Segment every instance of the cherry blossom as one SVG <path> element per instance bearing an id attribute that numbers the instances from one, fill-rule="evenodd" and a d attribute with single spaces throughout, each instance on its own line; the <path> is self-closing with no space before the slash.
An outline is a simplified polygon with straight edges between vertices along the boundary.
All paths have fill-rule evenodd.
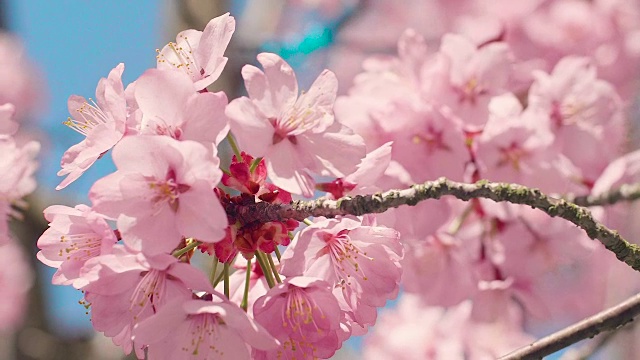
<path id="1" fill-rule="evenodd" d="M 581 181 L 586 184 L 592 184 L 607 165 L 619 153 L 624 137 L 622 104 L 620 98 L 610 84 L 596 77 L 596 70 L 587 58 L 568 57 L 558 63 L 551 74 L 535 72 L 536 80 L 532 85 L 529 94 L 529 106 L 546 113 L 555 135 L 555 146 L 581 170 Z"/>
<path id="2" fill-rule="evenodd" d="M 115 233 L 107 223 L 104 217 L 96 213 L 86 205 L 78 205 L 74 208 L 58 205 L 53 205 L 44 210 L 45 218 L 50 222 L 49 227 L 38 240 L 38 247 L 41 249 L 37 255 L 38 259 L 47 265 L 58 269 L 52 279 L 52 284 L 63 285 L 71 285 L 80 275 L 81 269 L 88 259 L 111 253 L 111 249 L 117 241 Z"/>
<path id="3" fill-rule="evenodd" d="M 179 299 L 186 302 L 192 298 L 192 291 L 213 291 L 204 273 L 188 264 L 182 263 L 175 257 L 165 254 L 160 254 L 152 258 L 145 257 L 142 253 L 130 251 L 121 245 L 115 245 L 112 254 L 99 256 L 88 260 L 81 273 L 81 279 L 76 283 L 85 293 L 85 299 L 91 306 L 91 320 L 95 329 L 112 338 L 115 344 L 121 346 L 127 354 L 135 348 L 140 357 L 142 344 L 132 342 L 132 330 L 136 324 L 156 313 L 168 304 Z"/>
<path id="4" fill-rule="evenodd" d="M 237 306 L 231 303 L 221 294 L 213 293 L 210 300 L 201 299 L 197 300 L 177 300 L 165 306 L 156 314 L 139 323 L 132 334 L 135 342 L 149 345 L 147 355 L 152 359 L 250 359 L 251 349 L 264 350 L 272 350 L 278 347 L 279 343 L 259 324 Z"/>
<path id="5" fill-rule="evenodd" d="M 333 285 L 335 295 L 344 305 L 343 311 L 353 312 L 354 320 L 362 326 L 375 323 L 375 310 L 373 319 L 367 317 L 375 307 L 383 307 L 386 301 L 395 298 L 398 292 L 401 273 L 400 262 L 403 256 L 403 248 L 399 241 L 399 233 L 392 229 L 376 225 L 373 217 L 357 218 L 346 217 L 338 219 L 321 219 L 298 233 L 292 244 L 282 256 L 282 275 L 293 276 L 298 274 L 321 278 Z"/>
<path id="6" fill-rule="evenodd" d="M 151 69 L 145 72 L 136 82 L 134 93 L 136 102 L 142 114 L 139 134 L 151 134 L 166 135 L 178 140 L 193 140 L 206 144 L 219 144 L 228 133 L 228 121 L 224 113 L 227 102 L 227 97 L 223 92 L 213 93 L 198 93 L 194 91 L 192 83 L 188 76 L 181 72 Z M 158 93 L 159 88 L 166 89 Z"/>
<path id="7" fill-rule="evenodd" d="M 439 232 L 422 239 L 415 239 L 405 238 L 404 242 L 406 255 L 402 263 L 404 289 L 408 292 L 418 294 L 422 297 L 425 304 L 440 306 L 453 306 L 470 297 L 477 291 L 477 275 L 474 268 L 478 258 L 480 244 L 477 238 L 463 239 L 444 232 Z"/>
<path id="8" fill-rule="evenodd" d="M 528 108 L 525 112 L 520 103 L 512 93 L 494 97 L 489 104 L 489 119 L 477 141 L 476 155 L 478 159 L 481 177 L 494 181 L 509 182 L 539 187 L 542 191 L 561 192 L 579 191 L 579 187 L 571 186 L 570 179 L 566 177 L 564 172 L 557 168 L 565 161 L 570 161 L 560 154 L 554 146 L 555 137 L 547 120 L 547 115 L 538 108 Z"/>
<path id="9" fill-rule="evenodd" d="M 249 96 L 233 100 L 227 108 L 227 114 L 231 120 L 231 128 L 234 132 L 242 149 L 255 156 L 264 157 L 270 178 L 276 186 L 292 193 L 312 196 L 314 184 L 311 174 L 341 177 L 352 172 L 365 154 L 364 144 L 362 138 L 343 125 L 334 120 L 332 108 L 336 97 L 337 81 L 333 73 L 329 71 L 322 72 L 307 92 L 299 96 L 296 77 L 290 66 L 275 54 L 263 53 L 258 55 L 258 60 L 264 68 L 264 72 L 250 65 L 243 67 L 242 73 Z"/>
<path id="10" fill-rule="evenodd" d="M 125 243 L 129 246 L 151 255 L 170 251 L 177 247 L 182 237 L 193 237 L 201 241 L 210 243 L 222 240 L 227 223 L 227 218 L 213 189 L 221 179 L 221 172 L 218 168 L 219 160 L 211 151 L 199 143 L 191 141 L 179 141 L 163 136 L 139 136 L 124 138 L 114 149 L 113 158 L 118 171 L 97 181 L 89 192 L 94 210 L 118 221 L 118 229 L 122 232 Z"/>
<path id="11" fill-rule="evenodd" d="M 466 129 L 476 129 L 483 126 L 487 120 L 487 106 L 491 97 L 505 93 L 508 89 L 512 62 L 508 45 L 500 42 L 490 43 L 485 46 L 478 47 L 470 41 L 462 36 L 447 33 L 442 39 L 438 60 L 429 71 L 434 80 L 425 91 L 427 97 L 434 97 L 438 103 L 448 106 L 463 122 Z"/>
<path id="12" fill-rule="evenodd" d="M 247 95 L 228 101 L 228 94 L 206 90 L 221 74 L 228 60 L 224 55 L 235 29 L 235 19 L 227 13 L 210 21 L 203 31 L 185 30 L 158 52 L 157 64 L 124 89 L 121 63 L 98 83 L 95 102 L 75 95 L 69 99 L 70 125 L 87 137 L 64 154 L 60 175 L 68 175 L 57 188 L 66 187 L 109 150 L 117 170 L 96 182 L 89 192 L 91 206 L 51 206 L 44 211 L 50 227 L 40 238 L 38 259 L 57 270 L 52 282 L 82 289 L 94 326 L 129 353 L 161 359 L 256 358 L 329 358 L 350 338 L 374 330 L 365 347 L 365 358 L 398 358 L 493 359 L 534 340 L 525 330 L 549 320 L 570 322 L 602 309 L 609 294 L 633 291 L 640 282 L 612 283 L 619 276 L 612 255 L 572 225 L 519 205 L 473 200 L 434 199 L 373 215 L 307 219 L 300 230 L 298 220 L 284 217 L 275 222 L 242 215 L 247 206 L 267 214 L 276 207 L 287 210 L 296 194 L 311 198 L 319 189 L 330 201 L 351 195 L 358 201 L 377 201 L 381 192 L 443 177 L 465 182 L 506 181 L 541 189 L 554 198 L 604 193 L 624 183 L 638 181 L 638 153 L 622 155 L 627 136 L 624 110 L 640 56 L 640 8 L 629 0 L 492 1 L 413 1 L 409 5 L 382 1 L 360 2 L 356 15 L 338 26 L 337 46 L 310 55 L 348 62 L 377 47 L 355 78 L 340 82 L 344 96 L 338 97 L 338 77 L 330 70 L 321 71 L 306 92 L 300 90 L 294 69 L 280 56 L 263 52 L 256 56 L 261 68 L 246 64 L 241 71 Z M 33 190 L 37 144 L 13 140 L 19 107 L 8 103 L 0 106 L 0 249 L 14 245 L 6 222 L 22 204 L 21 198 Z M 589 208 L 596 218 L 632 234 L 638 229 L 628 204 Z M 402 292 L 397 308 L 378 317 L 377 311 Z M 358 31 L 375 21 L 376 31 Z M 204 263 L 211 273 L 209 280 L 199 268 Z M 291 23 L 278 27 L 281 32 L 292 28 Z M 423 13 L 432 14 L 433 21 L 424 21 Z M 339 2 L 324 1 L 335 10 Z"/>
<path id="13" fill-rule="evenodd" d="M 126 130 L 127 118 L 127 105 L 121 77 L 124 70 L 124 64 L 121 63 L 109 73 L 108 77 L 100 80 L 96 89 L 96 101 L 86 99 L 80 96 L 72 95 L 68 101 L 69 112 L 72 116 L 64 124 L 87 137 L 79 143 L 68 149 L 63 156 L 61 163 L 62 169 L 58 172 L 58 176 L 67 176 L 55 189 L 61 190 L 77 179 L 107 151 L 111 149 L 123 137 Z"/>
<path id="14" fill-rule="evenodd" d="M 35 159 L 40 149 L 40 144 L 35 141 L 30 141 L 24 144 L 20 145 L 11 137 L 7 138 L 0 138 L 0 171 L 0 202 L 14 203 L 35 190 L 36 186 L 34 175 L 38 165 Z"/>
<path id="15" fill-rule="evenodd" d="M 226 64 L 228 59 L 223 55 L 235 30 L 235 19 L 227 13 L 209 21 L 204 31 L 186 30 L 179 33 L 176 38 L 176 42 L 171 42 L 158 51 L 157 62 L 158 69 L 167 69 L 178 70 L 189 75 L 197 91 L 204 89 L 218 79 Z"/>
<path id="16" fill-rule="evenodd" d="M 315 357 L 322 358 L 330 358 L 341 345 L 338 335 L 340 327 L 341 314 L 337 300 L 331 292 L 331 285 L 318 278 L 302 276 L 297 276 L 285 279 L 282 283 L 272 288 L 255 302 L 253 311 L 254 317 L 263 327 L 281 343 L 280 347 L 274 350 L 267 351 L 255 350 L 254 359 L 301 358 Z"/>
<path id="17" fill-rule="evenodd" d="M 447 309 L 440 307 L 429 307 L 424 305 L 419 297 L 412 295 L 404 295 L 397 308 L 382 313 L 379 328 L 365 341 L 365 359 L 414 359 L 417 353 L 423 358 L 444 359 L 494 359 L 530 342 L 534 339 L 522 330 L 522 314 L 518 306 L 499 290 L 487 289 L 482 302 L 484 306 L 493 306 L 497 312 L 485 313 L 474 302 L 466 301 L 455 307 Z"/>

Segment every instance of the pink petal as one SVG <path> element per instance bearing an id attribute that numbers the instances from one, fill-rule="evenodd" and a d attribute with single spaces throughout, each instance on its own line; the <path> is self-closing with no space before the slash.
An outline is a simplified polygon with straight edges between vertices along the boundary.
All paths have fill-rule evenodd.
<path id="1" fill-rule="evenodd" d="M 183 117 L 185 122 L 182 128 L 182 135 L 180 139 L 185 140 L 192 140 L 204 143 L 207 142 L 212 142 L 218 145 L 226 136 L 229 130 L 229 121 L 225 114 L 225 109 L 227 105 L 227 98 L 224 92 L 210 93 L 204 93 L 194 94 L 188 99 Z"/>
<path id="2" fill-rule="evenodd" d="M 135 98 L 139 107 L 143 114 L 143 126 L 151 127 L 148 131 L 155 133 L 155 126 L 159 125 L 172 126 L 176 127 L 182 124 L 183 118 L 183 113 L 188 100 L 195 92 L 193 83 L 187 75 L 180 71 L 176 71 L 153 69 L 149 69 L 136 81 L 135 94 Z M 162 88 L 162 92 L 157 90 Z"/>
<path id="3" fill-rule="evenodd" d="M 241 150 L 245 151 L 255 157 L 259 157 L 264 156 L 268 148 L 273 142 L 274 129 L 267 118 L 252 101 L 250 98 L 242 97 L 231 101 L 226 109 L 226 113 L 230 120 L 231 129 L 239 144 Z"/>
<path id="4" fill-rule="evenodd" d="M 277 55 L 270 53 L 261 53 L 256 57 L 263 67 L 271 95 L 272 109 L 284 109 L 293 106 L 298 96 L 298 89 L 297 80 L 294 72 L 290 65 Z"/>
<path id="5" fill-rule="evenodd" d="M 235 30 L 235 19 L 227 13 L 209 21 L 203 32 L 197 49 L 194 55 L 198 64 L 204 69 L 204 73 L 209 77 L 204 79 L 210 84 L 213 83 L 219 76 L 223 69 L 227 59 L 223 57 L 224 53 Z M 208 85 L 203 86 L 197 82 L 195 86 L 204 88 Z"/>
<path id="6" fill-rule="evenodd" d="M 316 124 L 312 130 L 314 133 L 321 133 L 334 123 L 333 108 L 336 98 L 338 87 L 338 81 L 334 73 L 328 70 L 324 70 L 317 78 L 311 86 L 308 92 L 302 94 L 296 103 L 296 108 L 307 109 L 312 109 L 317 117 Z"/>
<path id="7" fill-rule="evenodd" d="M 193 237 L 201 241 L 208 242 L 216 242 L 222 240 L 225 235 L 225 229 L 228 224 L 226 214 L 212 188 L 207 182 L 200 181 L 192 184 L 190 190 L 180 195 L 176 223 L 178 229 L 184 236 Z"/>
<path id="8" fill-rule="evenodd" d="M 306 154 L 300 151 L 292 144 L 288 140 L 284 140 L 272 147 L 271 151 L 268 155 L 266 162 L 267 170 L 270 178 L 275 185 L 291 193 L 301 194 L 307 197 L 312 197 L 314 192 L 314 181 L 305 170 L 308 166 L 308 159 L 303 158 Z"/>

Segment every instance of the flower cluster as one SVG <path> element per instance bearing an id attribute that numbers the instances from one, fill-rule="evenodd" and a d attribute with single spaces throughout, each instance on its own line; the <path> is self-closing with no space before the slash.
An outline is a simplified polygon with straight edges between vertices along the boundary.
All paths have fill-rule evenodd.
<path id="1" fill-rule="evenodd" d="M 363 63 L 364 70 L 355 77 L 347 95 L 338 97 L 335 109 L 337 119 L 364 136 L 368 148 L 393 142 L 389 167 L 374 184 L 383 188 L 400 188 L 445 176 L 457 181 L 474 182 L 481 179 L 521 184 L 553 194 L 599 194 L 628 181 L 638 181 L 637 152 L 621 156 L 627 140 L 624 99 L 629 97 L 627 80 L 637 74 L 634 66 L 624 67 L 622 58 L 638 56 L 629 46 L 619 43 L 634 35 L 629 23 L 617 22 L 622 1 L 559 1 L 546 4 L 510 5 L 512 13 L 500 8 L 502 18 L 472 0 L 467 8 L 456 3 L 444 19 L 452 29 L 464 22 L 461 13 L 474 17 L 473 28 L 442 36 L 439 47 L 432 47 L 427 38 L 415 30 L 404 30 L 397 43 L 397 56 L 373 56 Z M 400 231 L 405 249 L 402 284 L 406 292 L 419 297 L 401 299 L 400 309 L 390 316 L 406 318 L 404 306 L 413 306 L 416 318 L 423 316 L 434 325 L 425 327 L 422 351 L 438 358 L 495 358 L 531 341 L 524 323 L 535 324 L 552 318 L 557 322 L 575 321 L 603 308 L 607 285 L 609 271 L 617 271 L 603 247 L 593 243 L 572 226 L 527 208 L 476 200 L 467 203 L 456 201 L 425 202 L 411 209 L 395 209 L 379 217 L 379 221 Z M 399 320 L 385 320 L 386 326 L 367 343 L 367 358 L 413 357 L 402 345 L 410 325 Z M 625 232 L 632 230 L 623 221 L 629 208 L 617 206 L 603 211 L 596 209 L 596 215 Z M 491 341 L 480 343 L 481 335 L 471 330 L 476 327 L 506 335 L 502 343 Z M 605 49 L 616 52 L 616 70 L 604 63 L 600 56 Z M 610 30 L 607 41 L 593 36 L 598 25 Z M 566 25 L 560 33 L 547 16 Z M 568 41 L 560 36 L 579 36 L 590 41 Z M 495 28 L 480 20 L 482 15 L 495 23 Z M 583 9 L 577 16 L 566 8 Z M 620 292 L 629 293 L 628 282 Z M 533 30 L 534 23 L 546 31 Z M 584 288 L 591 294 L 586 302 Z M 573 49 L 559 44 L 572 43 Z M 494 35 L 478 38 L 495 30 Z M 625 80 L 617 75 L 627 72 Z M 377 4 L 366 10 L 372 13 Z"/>
<path id="2" fill-rule="evenodd" d="M 389 144 L 367 155 L 364 139 L 333 118 L 338 83 L 332 71 L 323 71 L 307 92 L 299 93 L 297 79 L 291 67 L 276 54 L 265 53 L 257 55 L 262 69 L 247 64 L 242 71 L 248 95 L 229 102 L 223 92 L 211 93 L 206 88 L 219 77 L 227 61 L 223 54 L 235 27 L 235 19 L 228 14 L 212 19 L 203 31 L 186 30 L 157 53 L 157 68 L 148 70 L 126 87 L 121 80 L 125 65 L 120 64 L 98 83 L 95 100 L 71 95 L 68 104 L 71 117 L 64 123 L 87 137 L 64 154 L 59 175 L 67 175 L 58 188 L 67 187 L 109 151 L 118 170 L 95 182 L 88 195 L 92 205 L 49 206 L 44 213 L 51 226 L 38 241 L 40 261 L 57 269 L 52 283 L 81 289 L 95 329 L 109 337 L 126 352 L 155 359 L 266 358 L 328 358 L 352 335 L 364 334 L 375 322 L 377 309 L 398 295 L 404 251 L 397 231 L 377 224 L 373 216 L 307 220 L 307 227 L 293 235 L 299 224 L 297 220 L 267 221 L 240 219 L 225 210 L 231 205 L 290 204 L 293 196 L 314 196 L 316 176 L 332 177 L 346 188 L 342 191 L 361 191 L 371 184 L 362 173 L 382 175 L 377 166 L 391 155 Z M 228 166 L 222 166 L 217 150 L 229 144 L 235 155 Z M 197 253 L 212 256 L 214 265 L 207 277 Z"/>
<path id="3" fill-rule="evenodd" d="M 523 184 L 551 193 L 598 194 L 621 182 L 638 177 L 637 152 L 621 156 L 626 134 L 622 84 L 601 79 L 613 80 L 601 58 L 584 57 L 587 48 L 601 49 L 610 38 L 582 44 L 586 49 L 571 51 L 553 46 L 541 59 L 528 54 L 512 38 L 533 37 L 536 21 L 549 18 L 564 24 L 554 4 L 536 6 L 536 16 L 521 26 L 510 23 L 515 13 L 477 33 L 470 30 L 444 34 L 435 48 L 417 30 L 404 30 L 397 43 L 397 55 L 367 58 L 347 95 L 338 96 L 338 79 L 327 69 L 302 93 L 292 67 L 278 55 L 263 52 L 256 57 L 260 67 L 245 64 L 241 72 L 247 95 L 229 101 L 226 93 L 206 90 L 220 76 L 228 59 L 223 55 L 236 26 L 229 13 L 211 20 L 203 31 L 187 30 L 158 52 L 156 66 L 125 87 L 121 79 L 125 66 L 120 64 L 98 83 L 95 100 L 70 96 L 68 125 L 87 137 L 64 154 L 59 175 L 67 175 L 58 188 L 66 187 L 109 151 L 118 170 L 95 182 L 88 195 L 92 205 L 52 206 L 44 210 L 51 227 L 40 237 L 38 259 L 57 270 L 52 282 L 82 290 L 94 326 L 129 353 L 159 359 L 260 358 L 330 358 L 348 337 L 365 334 L 376 322 L 377 310 L 405 290 L 396 315 L 382 317 L 383 333 L 375 332 L 366 353 L 371 357 L 416 358 L 416 342 L 425 357 L 482 359 L 497 357 L 532 340 L 523 324 L 546 319 L 575 320 L 603 307 L 608 272 L 613 267 L 610 254 L 573 226 L 525 207 L 479 200 L 423 202 L 414 207 L 393 209 L 377 216 L 305 219 L 303 229 L 295 219 L 249 219 L 229 210 L 244 206 L 267 209 L 322 192 L 327 199 L 399 188 L 445 176 L 457 181 L 474 182 L 482 179 Z M 612 4 L 606 28 L 627 37 Z M 621 210 L 615 208 L 597 213 L 603 220 Z M 602 10 L 604 1 L 578 7 Z M 230 148 L 234 156 L 228 162 L 219 158 Z M 406 330 L 419 321 L 422 333 Z M 579 26 L 576 36 L 590 30 Z M 475 8 L 459 7 L 474 15 Z M 633 56 L 629 48 L 619 56 Z M 212 264 L 205 274 L 202 263 Z M 8 122 L 0 130 L 15 127 Z"/>
<path id="4" fill-rule="evenodd" d="M 24 208 L 26 204 L 22 198 L 34 191 L 36 187 L 34 176 L 37 165 L 35 160 L 41 145 L 36 141 L 29 141 L 22 143 L 14 137 L 20 126 L 16 120 L 16 108 L 11 102 L 0 106 L 0 253 L 0 285 L 2 289 L 3 298 L 0 304 L 0 331 L 8 331 L 14 329 L 20 322 L 25 309 L 27 292 L 30 288 L 32 283 L 32 273 L 26 258 L 19 244 L 12 234 L 9 228 L 9 222 L 12 217 L 21 218 L 20 208 Z"/>

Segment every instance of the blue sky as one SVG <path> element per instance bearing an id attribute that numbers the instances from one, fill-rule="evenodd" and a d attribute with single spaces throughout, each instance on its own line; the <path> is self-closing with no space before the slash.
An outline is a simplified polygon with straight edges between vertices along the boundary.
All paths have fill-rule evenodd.
<path id="1" fill-rule="evenodd" d="M 58 171 L 60 155 L 71 145 L 80 141 L 83 137 L 61 124 L 69 115 L 66 106 L 66 99 L 73 94 L 94 98 L 96 83 L 119 63 L 124 62 L 126 67 L 124 77 L 125 84 L 137 78 L 145 69 L 155 66 L 155 49 L 162 45 L 160 39 L 161 15 L 160 2 L 148 0 L 125 1 L 49 0 L 29 0 L 25 1 L 11 0 L 8 4 L 9 29 L 18 33 L 25 43 L 30 56 L 39 66 L 45 75 L 49 91 L 49 106 L 40 122 L 53 139 L 56 151 L 43 159 L 41 170 L 41 183 L 48 188 L 62 180 L 54 174 Z M 86 179 L 61 192 L 63 196 L 75 193 L 86 193 L 92 181 L 101 176 L 92 168 Z M 103 169 L 102 174 L 109 170 Z"/>
<path id="2" fill-rule="evenodd" d="M 46 78 L 49 98 L 48 106 L 40 121 L 45 132 L 50 136 L 53 146 L 52 151 L 42 154 L 39 178 L 41 191 L 52 191 L 62 178 L 56 177 L 62 153 L 70 146 L 80 141 L 82 137 L 61 123 L 68 117 L 67 98 L 73 94 L 95 98 L 95 88 L 99 79 L 106 76 L 111 69 L 121 62 L 125 63 L 124 83 L 130 83 L 148 68 L 155 66 L 155 49 L 163 45 L 160 38 L 162 21 L 161 1 L 143 0 L 129 1 L 55 0 L 11 0 L 6 3 L 9 29 L 19 35 L 24 42 L 31 60 L 35 61 Z M 51 308 L 50 317 L 58 332 L 74 336 L 90 330 L 91 326 L 84 308 L 76 302 L 82 295 L 71 287 L 48 286 L 46 292 Z M 107 160 L 99 167 L 94 167 L 77 182 L 57 194 L 60 198 L 65 197 L 70 204 L 83 201 L 92 182 L 109 172 L 111 168 Z M 46 272 L 45 278 L 50 279 L 53 271 L 43 266 L 40 270 Z"/>

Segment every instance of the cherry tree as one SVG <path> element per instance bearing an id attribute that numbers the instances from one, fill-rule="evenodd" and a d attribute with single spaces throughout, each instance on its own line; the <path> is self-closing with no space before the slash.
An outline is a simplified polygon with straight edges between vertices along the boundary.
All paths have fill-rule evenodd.
<path id="1" fill-rule="evenodd" d="M 89 192 L 90 204 L 48 206 L 44 213 L 50 228 L 38 239 L 38 260 L 57 269 L 52 283 L 81 289 L 94 328 L 140 359 L 331 358 L 348 338 L 371 333 L 364 350 L 367 358 L 509 359 L 544 356 L 600 332 L 617 328 L 640 313 L 640 297 L 606 310 L 608 287 L 626 285 L 625 296 L 639 287 L 640 247 L 627 241 L 637 234 L 623 221 L 631 201 L 640 197 L 638 152 L 625 152 L 630 127 L 626 111 L 638 68 L 612 65 L 607 55 L 621 64 L 632 64 L 640 55 L 629 43 L 640 25 L 627 19 L 623 9 L 639 7 L 630 1 L 552 2 L 534 1 L 484 8 L 475 0 L 459 6 L 444 2 L 436 7 L 447 15 L 435 46 L 420 28 L 401 30 L 395 39 L 396 53 L 368 57 L 350 87 L 339 89 L 343 75 L 324 69 L 307 89 L 301 90 L 293 68 L 280 55 L 264 52 L 257 55 L 257 66 L 247 64 L 241 70 L 247 97 L 208 91 L 230 60 L 224 55 L 237 25 L 229 13 L 212 19 L 203 30 L 185 30 L 157 53 L 157 66 L 127 85 L 121 79 L 125 64 L 118 64 L 97 83 L 95 100 L 70 96 L 68 126 L 87 137 L 64 154 L 59 175 L 65 177 L 57 188 L 68 187 L 102 157 L 111 155 L 118 170 L 96 181 Z M 1 194 L 13 203 L 32 190 L 33 157 L 37 144 L 17 146 L 10 140 L 18 125 L 12 121 L 13 104 L 0 106 Z M 525 325 L 559 319 L 577 324 L 538 342 Z M 403 7 L 375 0 L 365 10 L 364 23 L 386 6 L 398 12 Z M 402 291 L 397 308 L 378 317 L 378 311 Z M 321 11 L 332 15 L 340 4 L 327 0 Z M 555 22 L 565 32 L 551 33 L 543 25 Z M 566 6 L 581 15 L 575 19 L 564 18 Z M 626 276 L 622 285 L 608 278 L 613 273 Z"/>

